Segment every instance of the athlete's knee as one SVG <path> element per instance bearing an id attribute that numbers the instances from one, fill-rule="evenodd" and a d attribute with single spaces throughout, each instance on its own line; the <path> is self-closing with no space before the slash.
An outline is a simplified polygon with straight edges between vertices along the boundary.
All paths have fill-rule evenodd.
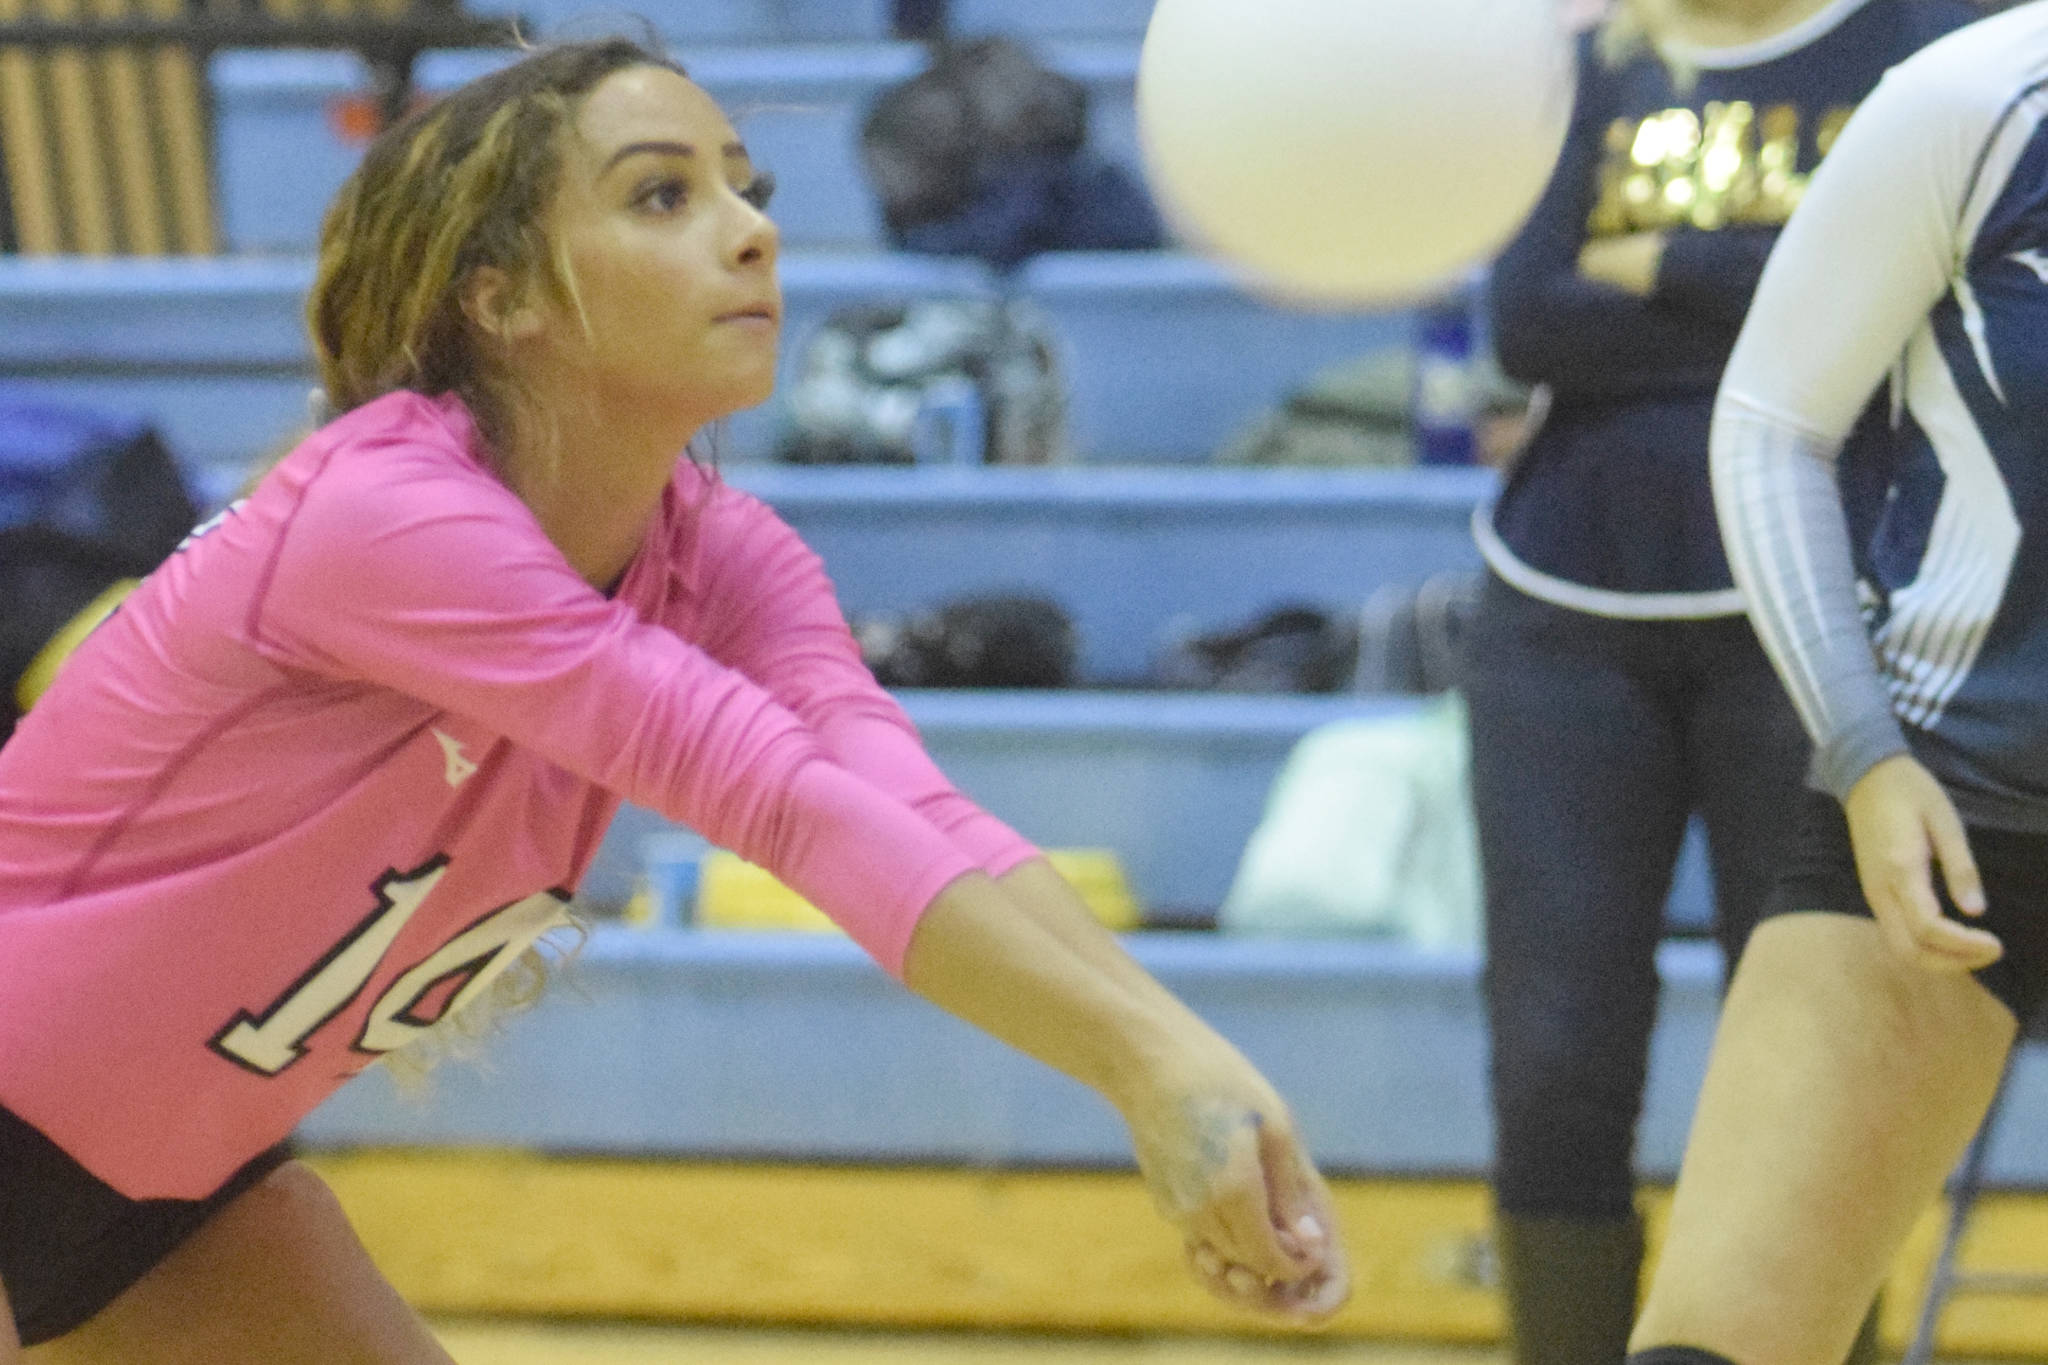
<path id="1" fill-rule="evenodd" d="M 347 1228 L 347 1218 L 338 1198 L 319 1174 L 295 1159 L 279 1165 L 237 1197 L 228 1208 L 235 1221 L 260 1224 L 264 1230 L 295 1236 L 313 1232 Z"/>

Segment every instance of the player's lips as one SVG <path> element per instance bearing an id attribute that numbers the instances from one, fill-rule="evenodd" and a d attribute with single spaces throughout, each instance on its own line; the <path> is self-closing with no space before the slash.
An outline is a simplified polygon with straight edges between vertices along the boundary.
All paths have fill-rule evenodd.
<path id="1" fill-rule="evenodd" d="M 722 323 L 744 323 L 773 326 L 779 321 L 778 309 L 772 304 L 763 303 L 748 306 L 719 315 L 715 320 Z"/>

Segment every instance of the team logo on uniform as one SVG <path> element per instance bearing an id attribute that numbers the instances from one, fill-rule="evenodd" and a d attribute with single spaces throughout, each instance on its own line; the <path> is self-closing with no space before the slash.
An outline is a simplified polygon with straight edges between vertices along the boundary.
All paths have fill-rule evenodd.
<path id="1" fill-rule="evenodd" d="M 445 778 L 451 788 L 458 787 L 477 771 L 478 764 L 464 755 L 461 741 L 435 727 L 431 731 L 443 750 L 445 761 Z"/>

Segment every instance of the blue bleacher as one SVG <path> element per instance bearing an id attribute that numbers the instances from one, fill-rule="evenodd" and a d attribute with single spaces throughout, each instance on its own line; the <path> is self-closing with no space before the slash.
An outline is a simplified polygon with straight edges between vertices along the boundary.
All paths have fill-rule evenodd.
<path id="1" fill-rule="evenodd" d="M 608 4 L 593 0 L 468 0 L 468 8 L 480 14 L 513 14 L 524 20 L 532 35 L 544 41 L 622 32 L 637 34 L 649 26 L 664 39 L 677 43 L 789 43 L 874 40 L 887 37 L 892 30 L 893 0 L 659 0 L 623 0 Z"/>
<path id="2" fill-rule="evenodd" d="M 731 481 L 772 504 L 825 559 L 846 609 L 858 615 L 896 614 L 972 593 L 1028 588 L 1052 595 L 1077 624 L 1082 678 L 1097 683 L 1135 679 L 1178 626 L 1207 630 L 1236 626 L 1284 601 L 1357 608 L 1383 583 L 1417 583 L 1438 572 L 1478 565 L 1468 528 L 1472 507 L 1494 488 L 1492 472 L 1476 469 L 1329 471 L 1142 469 L 804 469 L 734 466 Z"/>
<path id="3" fill-rule="evenodd" d="M 991 1167 L 1039 1163 L 1111 1168 L 1129 1163 L 1128 1137 L 1114 1113 L 1081 1086 L 993 1042 L 893 985 L 846 940 L 812 935 L 670 934 L 601 929 L 581 953 L 574 976 L 492 1041 L 487 1067 L 444 1066 L 425 1095 L 403 1093 L 379 1067 L 342 1090 L 302 1127 L 315 1147 L 436 1144 L 722 1159 L 939 1161 Z M 1249 941 L 1163 933 L 1130 940 L 1134 956 L 1244 1051 L 1287 1097 L 1310 1148 L 1330 1171 L 1434 1177 L 1483 1174 L 1492 1148 L 1478 963 L 1470 954 L 1421 954 L 1390 945 L 1344 940 Z M 1638 1167 L 1651 1179 L 1674 1174 L 1707 1058 L 1720 989 L 1714 954 L 1703 944 L 1669 943 L 1658 954 L 1662 991 L 1637 1150 Z M 2048 1110 L 2048 1049 L 2024 1049 L 2017 1060 L 2008 1133 L 2023 1134 Z M 2048 1178 L 2048 1149 L 2020 1138 L 1993 1153 L 1994 1180 L 2037 1185 Z"/>
<path id="4" fill-rule="evenodd" d="M 779 182 L 774 212 L 787 246 L 794 249 L 873 249 L 881 243 L 881 223 L 859 162 L 858 129 L 867 107 L 881 91 L 924 68 L 925 50 L 913 43 L 875 41 L 742 46 L 676 46 L 676 56 L 729 113 L 759 165 L 775 170 Z M 215 58 L 211 71 L 215 102 L 217 175 L 225 239 L 237 251 L 289 252 L 311 249 L 325 204 L 360 156 L 361 146 L 345 141 L 329 122 L 333 101 L 367 89 L 367 71 L 349 54 L 231 52 Z M 1091 142 L 1105 155 L 1135 170 L 1139 167 L 1133 98 L 1137 53 L 1131 43 L 1069 42 L 1043 45 L 1046 62 L 1087 85 L 1091 100 Z M 426 53 L 417 64 L 414 77 L 424 93 L 443 93 L 508 61 L 502 52 Z"/>
<path id="5" fill-rule="evenodd" d="M 1063 345 L 1072 438 L 1083 459 L 1114 462 L 1203 461 L 1244 426 L 1270 411 L 1316 371 L 1377 349 L 1405 345 L 1412 324 L 1409 313 L 1320 312 L 1279 305 L 1248 291 L 1226 270 L 1194 255 L 1162 253 L 1076 253 L 1041 257 L 1023 268 L 1018 291 L 1044 312 Z"/>
<path id="6" fill-rule="evenodd" d="M 1340 610 L 1363 603 L 1376 587 L 1477 565 L 1467 527 L 1473 506 L 1491 491 L 1493 476 L 1481 470 L 1319 472 L 1190 470 L 801 470 L 735 466 L 732 481 L 767 501 L 824 557 L 844 607 L 854 615 L 897 615 L 977 592 L 1023 589 L 1048 593 L 1075 619 L 1084 682 L 1135 678 L 1178 630 L 1232 626 L 1289 599 Z M 1291 748 L 1312 726 L 1352 716 L 1401 712 L 1410 703 L 1391 699 L 1083 692 L 905 692 L 906 703 L 939 764 L 967 791 L 1040 844 L 1100 844 L 1117 849 L 1141 901 L 1170 915 L 1220 904 L 1273 778 Z M 627 809 L 601 853 L 586 888 L 597 902 L 623 899 L 635 872 L 639 838 L 662 824 L 648 812 Z M 1688 838 L 1667 906 L 1673 925 L 1702 931 L 1712 908 L 1698 829 Z"/>
<path id="7" fill-rule="evenodd" d="M 0 376 L 32 377 L 51 391 L 80 401 L 153 413 L 180 454 L 208 467 L 247 461 L 300 423 L 313 376 L 300 313 L 312 266 L 307 257 L 243 257 L 74 263 L 0 258 Z M 1401 315 L 1317 314 L 1274 307 L 1239 289 L 1214 265 L 1175 253 L 1126 253 L 1042 260 L 1025 271 L 1019 288 L 1043 309 L 1064 346 L 1075 446 L 1085 459 L 1103 461 L 1189 461 L 1207 456 L 1313 371 L 1403 337 Z M 832 310 L 850 304 L 990 290 L 988 274 L 967 262 L 873 253 L 791 254 L 782 263 L 786 308 L 783 374 L 790 374 L 803 340 Z M 781 420 L 774 403 L 732 419 L 722 453 L 735 462 L 762 459 L 771 451 Z"/>
<path id="8" fill-rule="evenodd" d="M 1134 893 L 1155 922 L 1206 919 L 1221 902 L 1234 876 L 1240 852 L 1259 820 L 1271 781 L 1293 745 L 1313 727 L 1347 718 L 1405 715 L 1416 703 L 1406 698 L 1186 695 L 1083 692 L 930 691 L 911 689 L 899 694 L 936 762 L 960 788 L 1035 842 L 1052 847 L 1096 847 L 1114 849 Z M 642 838 L 668 826 L 654 813 L 628 806 L 614 824 L 581 890 L 593 905 L 621 904 L 632 891 Z"/>
<path id="9" fill-rule="evenodd" d="M 1202 460 L 1316 369 L 1404 339 L 1405 314 L 1313 313 L 1264 302 L 1209 262 L 1179 252 L 1082 255 L 1041 259 L 1028 267 L 1014 288 L 1046 312 L 1065 348 L 1074 445 L 1084 458 L 1099 461 Z M 859 163 L 856 131 L 864 108 L 881 89 L 921 69 L 923 50 L 907 42 L 709 48 L 683 54 L 696 77 L 730 109 L 761 164 L 776 169 L 779 185 L 774 212 L 784 232 L 790 305 L 784 353 L 791 358 L 830 308 L 853 303 L 995 287 L 986 275 L 878 257 L 879 221 Z M 215 60 L 222 216 L 231 242 L 244 251 L 304 252 L 315 238 L 321 207 L 360 154 L 327 126 L 326 106 L 362 77 L 351 59 L 330 54 L 234 53 Z M 1138 167 L 1132 93 L 1138 52 L 1132 42 L 1065 40 L 1041 44 L 1048 62 L 1089 86 L 1095 142 L 1107 155 Z M 506 61 L 503 52 L 427 53 L 415 71 L 423 90 L 449 89 Z M 735 459 L 758 458 L 773 445 L 777 421 L 773 409 L 736 418 L 731 447 Z"/>
<path id="10" fill-rule="evenodd" d="M 732 481 L 770 503 L 824 559 L 844 607 L 855 616 L 904 614 L 970 593 L 1025 589 L 1053 596 L 1076 622 L 1083 682 L 1135 678 L 1178 630 L 1234 626 L 1285 600 L 1342 610 L 1362 604 L 1375 588 L 1477 566 L 1467 522 L 1494 482 L 1488 471 L 1453 469 L 1343 472 L 1190 470 L 804 470 L 735 466 Z M 905 692 L 906 704 L 939 764 L 965 790 L 1038 843 L 1100 845 L 1116 848 L 1142 901 L 1161 912 L 1213 909 L 1222 899 L 1274 776 L 1294 744 L 1314 726 L 1350 716 L 1397 713 L 1411 705 L 1403 699 L 1082 692 Z M 607 841 L 585 889 L 598 902 L 622 900 L 636 869 L 638 839 L 661 824 L 647 812 L 628 809 Z M 1711 909 L 1698 831 L 1688 841 L 1668 904 L 1672 923 L 1699 930 Z"/>
<path id="11" fill-rule="evenodd" d="M 1134 42 L 1143 35 L 1153 9 L 1153 0 L 949 0 L 951 31 L 963 35 L 1002 33 L 1033 39 L 1074 36 L 1127 39 Z"/>

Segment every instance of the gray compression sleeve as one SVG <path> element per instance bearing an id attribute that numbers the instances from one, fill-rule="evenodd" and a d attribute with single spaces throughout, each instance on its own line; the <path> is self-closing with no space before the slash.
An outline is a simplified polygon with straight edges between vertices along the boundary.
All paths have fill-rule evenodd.
<path id="1" fill-rule="evenodd" d="M 1750 407 L 1724 390 L 1715 412 L 1711 451 L 1713 485 L 1723 538 L 1735 578 L 1748 600 L 1751 620 L 1816 746 L 1810 781 L 1839 799 L 1876 763 L 1908 748 L 1860 613 L 1846 521 L 1834 478 L 1836 444 Z"/>

